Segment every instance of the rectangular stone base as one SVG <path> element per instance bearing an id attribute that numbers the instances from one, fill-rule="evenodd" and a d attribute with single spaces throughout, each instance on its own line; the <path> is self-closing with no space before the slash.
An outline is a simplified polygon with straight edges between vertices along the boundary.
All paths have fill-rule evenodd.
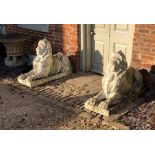
<path id="1" fill-rule="evenodd" d="M 120 117 L 126 113 L 131 109 L 137 106 L 143 102 L 144 100 L 144 98 L 137 98 L 136 100 L 132 101 L 132 99 L 131 99 L 126 102 L 122 104 L 120 103 L 119 105 L 112 108 L 108 110 L 104 109 L 101 109 L 97 106 L 92 106 L 85 104 L 85 108 L 88 110 L 95 112 L 106 117 L 103 118 L 105 118 L 116 120 Z"/>
<path id="2" fill-rule="evenodd" d="M 17 79 L 19 83 L 28 87 L 33 87 L 46 83 L 60 78 L 65 76 L 65 74 L 64 73 L 60 73 L 60 74 L 53 75 L 43 78 L 32 81 L 25 80 L 19 79 Z"/>

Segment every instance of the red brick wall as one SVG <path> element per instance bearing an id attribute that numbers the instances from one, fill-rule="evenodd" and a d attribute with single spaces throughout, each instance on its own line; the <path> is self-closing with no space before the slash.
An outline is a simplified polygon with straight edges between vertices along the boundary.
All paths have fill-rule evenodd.
<path id="1" fill-rule="evenodd" d="M 144 68 L 150 70 L 152 65 L 155 65 L 155 24 L 136 24 L 135 26 L 135 30 L 133 44 L 132 62 L 132 64 L 131 65 L 137 68 Z"/>
<path id="2" fill-rule="evenodd" d="M 50 24 L 49 27 L 49 31 L 48 33 L 37 31 L 21 28 L 17 27 L 17 25 L 13 24 L 9 24 L 7 25 L 6 26 L 6 31 L 9 33 L 20 33 L 28 35 L 32 36 L 30 37 L 32 38 L 28 41 L 27 42 L 27 47 L 26 49 L 30 52 L 35 52 L 35 49 L 37 45 L 37 42 L 44 37 L 46 37 L 51 43 L 54 54 L 61 51 L 65 53 L 69 56 L 73 66 L 74 71 L 78 71 L 80 67 L 80 61 L 79 42 L 79 38 L 78 40 L 79 32 L 79 25 L 77 24 Z"/>

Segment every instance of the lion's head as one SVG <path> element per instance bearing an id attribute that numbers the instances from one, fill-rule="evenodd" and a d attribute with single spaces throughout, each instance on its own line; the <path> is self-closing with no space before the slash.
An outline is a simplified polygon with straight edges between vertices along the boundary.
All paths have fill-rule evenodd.
<path id="1" fill-rule="evenodd" d="M 127 63 L 126 58 L 123 52 L 121 51 L 116 51 L 118 52 L 114 52 L 112 55 L 108 65 L 108 72 L 107 70 L 108 73 L 113 72 L 120 72 L 121 70 L 121 72 L 125 70 L 127 67 Z"/>
<path id="2" fill-rule="evenodd" d="M 38 44 L 37 48 L 36 49 L 37 56 L 40 55 L 46 55 L 48 53 L 52 54 L 52 50 L 50 42 L 46 39 L 43 39 L 39 41 Z"/>

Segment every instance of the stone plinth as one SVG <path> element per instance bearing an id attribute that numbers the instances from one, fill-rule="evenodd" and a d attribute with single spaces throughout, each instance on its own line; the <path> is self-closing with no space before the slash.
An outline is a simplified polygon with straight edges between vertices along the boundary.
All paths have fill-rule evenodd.
<path id="1" fill-rule="evenodd" d="M 31 81 L 27 79 L 21 80 L 23 79 L 19 78 L 17 79 L 19 83 L 26 86 L 31 88 L 45 83 L 58 79 L 62 77 L 64 77 L 64 73 L 60 73 L 60 74 L 53 75 L 43 78 Z"/>

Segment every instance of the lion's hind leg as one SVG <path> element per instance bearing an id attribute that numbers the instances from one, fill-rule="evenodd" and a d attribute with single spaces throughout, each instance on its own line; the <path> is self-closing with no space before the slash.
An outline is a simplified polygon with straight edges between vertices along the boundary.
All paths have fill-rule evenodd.
<path id="1" fill-rule="evenodd" d="M 65 72 L 67 74 L 65 75 L 70 75 L 72 73 L 72 69 L 70 61 L 68 57 L 67 56 L 63 56 L 61 62 L 62 60 L 62 65 L 63 67 L 62 72 Z"/>

